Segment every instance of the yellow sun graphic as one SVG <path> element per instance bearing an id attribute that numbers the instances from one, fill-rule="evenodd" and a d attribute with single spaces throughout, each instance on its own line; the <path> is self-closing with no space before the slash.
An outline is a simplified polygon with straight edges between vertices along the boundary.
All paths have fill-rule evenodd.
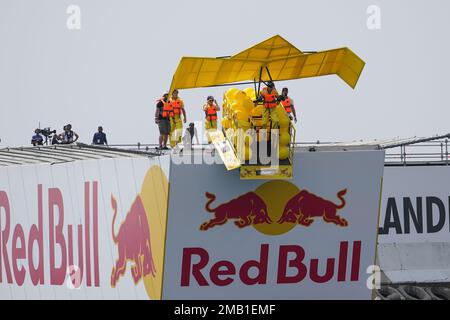
<path id="1" fill-rule="evenodd" d="M 140 194 L 146 213 L 150 231 L 151 245 L 152 254 L 155 265 L 156 271 L 155 277 L 148 275 L 143 278 L 145 287 L 148 295 L 152 300 L 161 300 L 163 277 L 164 251 L 166 227 L 168 193 L 168 181 L 166 176 L 162 169 L 158 166 L 152 166 L 148 171 L 143 182 Z"/>
<path id="2" fill-rule="evenodd" d="M 256 194 L 263 199 L 267 207 L 269 216 L 272 221 L 272 224 L 258 224 L 252 225 L 256 230 L 266 235 L 280 235 L 288 232 L 297 225 L 294 223 L 285 223 L 281 224 L 277 223 L 281 216 L 287 202 L 294 196 L 300 192 L 300 189 L 296 186 L 286 181 L 278 180 L 267 182 L 258 187 L 255 191 Z"/>

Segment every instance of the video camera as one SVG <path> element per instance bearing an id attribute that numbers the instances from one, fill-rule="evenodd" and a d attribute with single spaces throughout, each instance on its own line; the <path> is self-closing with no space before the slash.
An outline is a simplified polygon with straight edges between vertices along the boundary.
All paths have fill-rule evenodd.
<path id="1" fill-rule="evenodd" d="M 53 134 L 56 134 L 56 130 L 51 130 L 50 127 L 49 127 L 42 129 L 38 129 L 38 133 L 43 135 L 47 137 Z"/>

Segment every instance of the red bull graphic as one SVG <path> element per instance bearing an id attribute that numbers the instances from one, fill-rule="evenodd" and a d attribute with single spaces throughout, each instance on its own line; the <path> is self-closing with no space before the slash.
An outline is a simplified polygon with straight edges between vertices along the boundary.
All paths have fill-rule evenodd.
<path id="1" fill-rule="evenodd" d="M 15 214 L 12 210 L 7 192 L 0 190 L 0 284 L 15 284 L 23 287 L 26 277 L 29 277 L 33 286 L 63 286 L 66 282 L 66 275 L 69 270 L 72 287 L 79 288 L 82 284 L 88 287 L 100 287 L 100 281 L 98 205 L 98 181 L 84 183 L 84 222 L 76 225 L 67 223 L 67 206 L 65 211 L 65 204 L 63 194 L 60 188 L 54 187 L 45 189 L 42 184 L 37 184 L 37 223 L 31 225 L 29 229 L 24 227 L 25 224 L 19 223 L 12 225 L 11 219 Z M 49 277 L 45 276 L 47 269 Z M 17 213 L 16 218 L 21 213 Z"/>
<path id="2" fill-rule="evenodd" d="M 111 278 L 111 287 L 115 288 L 119 286 L 118 280 L 126 274 L 127 263 L 131 263 L 130 274 L 135 285 L 142 283 L 150 299 L 155 300 L 162 298 L 163 270 L 164 266 L 165 238 L 167 218 L 168 182 L 166 175 L 160 166 L 154 165 L 148 169 L 139 192 L 135 197 L 117 232 L 115 226 L 118 210 L 118 205 L 115 197 L 111 194 L 111 204 L 113 213 L 112 224 L 112 238 L 117 248 L 118 256 L 112 267 Z"/>
<path id="3" fill-rule="evenodd" d="M 214 194 L 207 192 L 205 194 L 208 200 L 205 206 L 205 211 L 215 214 L 213 218 L 201 224 L 200 230 L 205 231 L 210 229 L 216 226 L 223 225 L 230 220 L 235 220 L 234 223 L 239 229 L 253 225 L 258 230 L 267 234 L 280 234 L 289 231 L 293 226 L 298 225 L 308 227 L 313 223 L 315 218 L 322 218 L 325 222 L 334 224 L 341 227 L 348 227 L 348 221 L 339 215 L 338 211 L 342 209 L 346 206 L 346 201 L 343 197 L 347 194 L 347 189 L 343 189 L 337 193 L 337 197 L 341 202 L 338 204 L 314 194 L 305 189 L 300 190 L 294 185 L 288 182 L 275 182 L 271 181 L 264 184 L 254 191 L 247 193 L 220 205 L 215 208 L 211 208 L 211 204 L 217 199 Z M 272 232 L 266 228 L 281 230 Z"/>
<path id="4" fill-rule="evenodd" d="M 253 224 L 272 223 L 268 213 L 267 207 L 264 201 L 254 192 L 249 192 L 241 196 L 226 203 L 220 205 L 214 209 L 209 206 L 215 201 L 216 197 L 215 195 L 207 192 L 205 194 L 209 200 L 206 204 L 205 209 L 209 212 L 214 214 L 214 218 L 205 222 L 200 226 L 200 230 L 205 231 L 217 225 L 223 225 L 230 219 L 235 219 L 234 223 L 238 228 L 243 228 Z"/>
<path id="5" fill-rule="evenodd" d="M 129 260 L 135 264 L 131 267 L 131 272 L 135 285 L 144 277 L 150 275 L 154 277 L 156 273 L 155 264 L 153 259 L 151 245 L 150 230 L 146 212 L 140 196 L 138 195 L 132 205 L 124 220 L 121 224 L 119 231 L 115 235 L 114 226 L 117 214 L 117 200 L 111 195 L 111 203 L 114 214 L 112 222 L 112 235 L 114 242 L 117 246 L 119 255 L 112 270 L 111 277 L 111 286 L 114 288 L 121 276 L 125 274 L 127 263 Z"/>
<path id="6" fill-rule="evenodd" d="M 343 189 L 337 193 L 337 197 L 340 199 L 341 203 L 338 205 L 328 200 L 322 198 L 305 190 L 300 191 L 300 192 L 288 201 L 281 217 L 278 221 L 279 224 L 287 222 L 296 223 L 309 227 L 313 222 L 313 218 L 322 217 L 325 222 L 329 223 L 333 223 L 339 226 L 345 227 L 348 226 L 348 222 L 343 218 L 337 215 L 337 211 L 344 208 L 346 204 L 346 200 L 342 197 L 347 193 L 347 189 Z"/>
<path id="7" fill-rule="evenodd" d="M 361 249 L 362 241 L 355 241 L 351 243 L 342 240 L 339 244 L 333 244 L 336 254 L 325 259 L 310 258 L 307 249 L 300 245 L 282 245 L 275 247 L 265 244 L 260 244 L 259 259 L 245 261 L 241 264 L 228 260 L 212 261 L 210 253 L 206 249 L 198 247 L 183 249 L 181 277 L 180 287 L 188 287 L 192 285 L 207 286 L 213 285 L 221 287 L 231 285 L 235 280 L 247 286 L 260 285 L 265 285 L 269 283 L 269 250 L 278 250 L 276 279 L 271 280 L 277 284 L 299 284 L 308 278 L 313 282 L 321 284 L 330 282 L 334 280 L 338 282 L 355 282 L 360 280 Z M 319 272 L 319 265 L 326 265 L 326 270 L 324 274 Z M 349 249 L 351 244 L 352 250 L 350 256 Z M 251 269 L 257 273 L 251 275 Z M 349 259 L 351 261 L 349 269 L 348 263 Z M 347 272 L 350 268 L 350 278 Z M 229 277 L 223 278 L 225 274 Z"/>

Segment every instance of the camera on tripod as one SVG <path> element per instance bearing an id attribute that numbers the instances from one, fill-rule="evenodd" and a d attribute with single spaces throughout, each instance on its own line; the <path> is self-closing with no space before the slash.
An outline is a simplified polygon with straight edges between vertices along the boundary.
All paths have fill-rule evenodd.
<path id="1" fill-rule="evenodd" d="M 42 129 L 38 129 L 38 132 L 37 133 L 41 134 L 47 137 L 48 137 L 53 134 L 56 134 L 56 130 L 51 130 L 50 127 L 49 127 Z"/>
<path id="2" fill-rule="evenodd" d="M 45 145 L 43 144 L 48 145 L 49 139 L 51 140 L 53 145 L 53 141 L 56 136 L 56 130 L 51 130 L 50 126 L 45 128 L 41 129 L 39 128 L 35 130 L 35 134 L 32 138 L 31 143 L 34 146 Z M 41 135 L 39 134 L 42 134 L 45 138 L 45 142 Z"/>

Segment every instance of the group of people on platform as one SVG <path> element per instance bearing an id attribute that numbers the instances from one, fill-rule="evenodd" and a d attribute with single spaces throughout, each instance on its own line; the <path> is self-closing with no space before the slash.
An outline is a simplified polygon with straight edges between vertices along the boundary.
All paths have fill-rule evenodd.
<path id="1" fill-rule="evenodd" d="M 290 119 L 297 122 L 297 118 L 296 111 L 294 105 L 293 99 L 288 96 L 288 88 L 282 88 L 282 93 L 280 96 L 278 93 L 273 82 L 269 81 L 266 87 L 262 90 L 257 98 L 257 102 L 262 102 L 264 107 L 263 111 L 262 122 L 263 126 L 267 125 L 270 120 L 271 122 L 271 128 L 278 128 L 279 124 L 279 120 L 278 115 L 275 110 L 276 106 L 280 103 L 282 104 L 284 108 Z"/>
<path id="2" fill-rule="evenodd" d="M 31 144 L 34 146 L 40 146 L 48 143 L 49 138 L 51 145 L 62 144 L 72 144 L 76 142 L 79 138 L 78 134 L 72 130 L 72 124 L 68 124 L 63 127 L 63 132 L 59 134 L 56 133 L 56 130 L 51 131 L 50 128 L 42 129 L 35 129 L 34 134 L 31 140 Z M 103 127 L 99 126 L 97 132 L 93 134 L 92 144 L 97 145 L 108 145 L 106 135 L 103 131 Z"/>
<path id="3" fill-rule="evenodd" d="M 197 130 L 192 122 L 187 127 L 183 137 L 183 124 L 186 124 L 187 118 L 183 100 L 179 97 L 177 88 L 171 94 L 165 93 L 162 98 L 157 100 L 155 116 L 155 121 L 158 125 L 160 134 L 158 149 L 163 150 L 169 150 L 168 142 L 173 149 L 179 142 L 183 142 L 183 146 L 191 148 L 194 136 L 198 145 L 198 139 Z M 283 105 L 286 112 L 291 120 L 297 121 L 297 117 L 293 99 L 288 96 L 288 88 L 283 88 L 281 95 L 279 95 L 273 82 L 269 81 L 266 86 L 261 91 L 255 102 L 262 103 L 264 107 L 262 117 L 262 125 L 266 127 L 270 120 L 272 128 L 278 128 L 279 119 L 275 109 L 280 102 Z M 32 145 L 37 146 L 49 143 L 46 140 L 50 138 L 52 144 L 70 144 L 74 143 L 79 139 L 79 135 L 72 130 L 71 124 L 67 124 L 64 128 L 62 133 L 58 134 L 54 131 L 36 129 L 31 141 Z M 216 130 L 218 127 L 218 113 L 221 109 L 213 96 L 208 96 L 202 109 L 205 114 L 205 126 L 206 130 Z M 102 127 L 100 125 L 97 132 L 93 135 L 92 144 L 99 145 L 108 145 L 107 139 Z M 40 134 L 44 134 L 45 140 L 43 136 Z"/>
<path id="4" fill-rule="evenodd" d="M 163 150 L 169 150 L 168 142 L 173 149 L 183 138 L 183 145 L 191 148 L 193 139 L 195 136 L 198 144 L 198 138 L 196 129 L 194 123 L 190 123 L 183 137 L 182 136 L 183 126 L 187 121 L 186 113 L 183 100 L 179 96 L 176 88 L 170 96 L 167 92 L 161 98 L 157 100 L 155 116 L 155 121 L 159 128 L 160 136 L 158 149 Z M 264 108 L 262 119 L 263 126 L 266 126 L 270 120 L 272 128 L 278 128 L 279 119 L 275 109 L 280 102 L 291 120 L 298 122 L 293 100 L 288 95 L 288 88 L 283 88 L 281 95 L 279 95 L 273 82 L 269 81 L 266 86 L 260 93 L 256 101 L 263 104 Z M 208 96 L 205 103 L 202 108 L 205 114 L 205 126 L 206 130 L 217 130 L 218 113 L 220 109 L 219 105 L 213 96 Z"/>

